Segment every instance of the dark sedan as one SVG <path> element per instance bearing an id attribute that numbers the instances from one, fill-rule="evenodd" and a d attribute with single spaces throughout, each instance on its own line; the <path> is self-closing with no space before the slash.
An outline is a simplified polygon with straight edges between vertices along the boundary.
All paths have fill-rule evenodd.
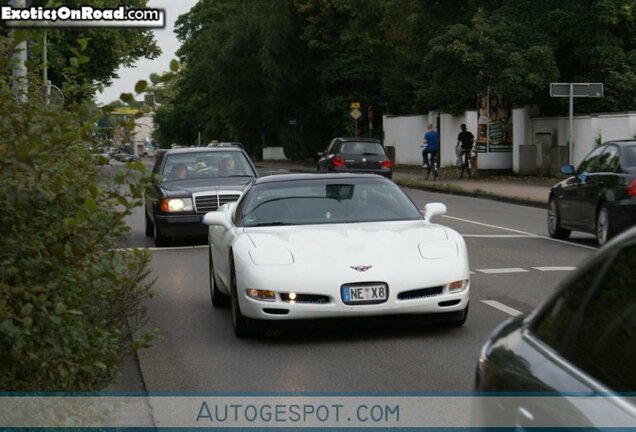
<path id="1" fill-rule="evenodd" d="M 318 153 L 319 157 L 317 167 L 318 172 L 337 172 L 360 173 L 374 173 L 382 175 L 388 178 L 392 178 L 392 164 L 384 148 L 379 140 L 368 138 L 357 138 L 336 138 L 331 141 L 325 152 Z"/>
<path id="2" fill-rule="evenodd" d="M 594 233 L 600 245 L 605 244 L 611 237 L 632 226 L 636 221 L 636 140 L 608 142 L 596 148 L 588 154 L 576 170 L 570 165 L 565 166 L 560 170 L 569 177 L 552 187 L 549 198 L 548 221 L 548 230 L 551 238 L 568 238 L 572 230 Z"/>
<path id="3" fill-rule="evenodd" d="M 515 397 L 492 397 L 480 398 L 481 406 L 474 412 L 490 425 L 494 422 L 519 428 L 547 426 L 568 427 L 588 427 L 613 425 L 634 427 L 636 423 L 636 368 L 633 363 L 636 349 L 636 227 L 622 234 L 595 253 L 564 281 L 552 296 L 527 317 L 519 316 L 504 323 L 492 334 L 482 349 L 477 369 L 476 391 L 515 393 Z M 625 392 L 631 392 L 631 397 L 625 397 Z"/>
<path id="4" fill-rule="evenodd" d="M 153 170 L 154 179 L 152 192 L 146 195 L 145 209 L 146 235 L 153 238 L 156 246 L 165 246 L 175 237 L 196 236 L 206 236 L 208 231 L 206 226 L 201 223 L 202 216 L 207 212 L 216 210 L 222 204 L 238 200 L 243 190 L 257 175 L 256 169 L 244 151 L 238 148 L 182 148 L 166 151 L 157 157 Z"/>

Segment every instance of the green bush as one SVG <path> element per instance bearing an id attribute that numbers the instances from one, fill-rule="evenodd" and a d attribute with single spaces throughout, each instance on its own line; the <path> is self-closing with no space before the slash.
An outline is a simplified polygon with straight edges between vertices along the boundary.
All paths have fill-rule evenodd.
<path id="1" fill-rule="evenodd" d="M 152 293 L 148 277 L 150 256 L 148 252 L 117 250 L 127 229 L 124 219 L 142 200 L 146 178 L 142 164 L 131 165 L 128 171 L 111 178 L 104 177 L 100 168 L 93 163 L 85 144 L 93 120 L 89 116 L 91 104 L 73 107 L 45 106 L 34 78 L 30 79 L 28 101 L 17 103 L 12 97 L 6 44 L 0 38 L 0 391 L 88 391 L 103 388 L 114 378 L 120 360 L 130 349 L 148 343 L 153 333 L 142 334 L 131 346 L 131 337 L 144 323 L 145 311 L 142 304 Z"/>

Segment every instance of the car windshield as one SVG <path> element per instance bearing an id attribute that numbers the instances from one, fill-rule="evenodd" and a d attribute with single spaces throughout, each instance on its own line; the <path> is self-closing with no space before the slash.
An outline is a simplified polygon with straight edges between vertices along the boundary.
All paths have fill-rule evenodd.
<path id="1" fill-rule="evenodd" d="M 381 144 L 377 143 L 369 142 L 347 142 L 343 143 L 340 151 L 341 153 L 352 154 L 379 155 L 384 155 L 384 150 Z"/>
<path id="2" fill-rule="evenodd" d="M 288 225 L 331 224 L 382 221 L 421 220 L 422 216 L 415 206 L 395 184 L 387 180 L 367 178 L 363 179 L 338 179 L 300 180 L 259 184 L 254 186 L 247 195 L 239 217 L 239 225 L 246 227 Z"/>
<path id="3" fill-rule="evenodd" d="M 249 163 L 242 152 L 231 152 L 216 151 L 212 152 L 198 152 L 168 155 L 162 173 L 165 179 L 170 181 L 175 180 L 181 180 L 197 178 L 242 177 L 242 176 L 251 177 L 255 176 Z"/>

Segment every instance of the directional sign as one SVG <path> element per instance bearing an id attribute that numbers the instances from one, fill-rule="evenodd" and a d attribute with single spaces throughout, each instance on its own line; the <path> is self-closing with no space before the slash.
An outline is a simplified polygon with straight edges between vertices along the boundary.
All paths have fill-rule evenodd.
<path id="1" fill-rule="evenodd" d="M 358 102 L 352 102 L 350 108 L 353 109 L 359 109 L 361 106 L 362 105 Z"/>
<path id="2" fill-rule="evenodd" d="M 572 86 L 573 92 L 573 97 L 603 97 L 603 83 L 550 83 L 550 97 L 570 97 L 570 89 Z"/>
<path id="3" fill-rule="evenodd" d="M 362 114 L 360 110 L 356 108 L 355 108 L 350 112 L 350 116 L 355 120 L 358 120 L 361 116 Z"/>

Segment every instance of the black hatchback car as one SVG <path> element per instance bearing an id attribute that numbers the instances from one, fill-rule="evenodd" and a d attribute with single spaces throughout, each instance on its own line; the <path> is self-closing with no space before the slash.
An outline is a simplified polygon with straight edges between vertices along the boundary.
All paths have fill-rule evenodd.
<path id="1" fill-rule="evenodd" d="M 377 139 L 354 137 L 334 138 L 330 143 L 325 152 L 318 153 L 317 172 L 373 173 L 379 174 L 391 179 L 392 177 L 392 164 L 381 142 Z"/>
<path id="2" fill-rule="evenodd" d="M 257 175 L 256 169 L 245 152 L 238 148 L 206 148 L 195 147 L 169 150 L 160 154 L 157 158 L 153 170 L 153 190 L 145 195 L 145 232 L 147 237 L 153 237 L 156 246 L 166 246 L 172 238 L 190 236 L 206 236 L 208 231 L 207 226 L 201 223 L 202 216 L 228 202 L 237 201 L 243 190 Z"/>
<path id="3" fill-rule="evenodd" d="M 527 317 L 521 316 L 510 319 L 495 330 L 481 350 L 476 377 L 476 390 L 482 392 L 502 392 L 511 397 L 480 398 L 481 406 L 473 412 L 490 424 L 495 421 L 508 426 L 527 427 L 553 426 L 582 427 L 608 426 L 608 422 L 617 426 L 636 426 L 636 368 L 634 360 L 636 353 L 636 227 L 619 236 L 597 251 L 562 283 L 552 296 Z"/>
<path id="4" fill-rule="evenodd" d="M 548 219 L 548 230 L 551 237 L 563 239 L 569 237 L 572 230 L 594 233 L 600 245 L 618 233 L 634 225 L 636 221 L 636 141 L 612 141 L 599 146 L 588 154 L 576 170 L 570 165 L 563 166 L 561 171 L 570 177 L 552 187 L 549 198 Z"/>

